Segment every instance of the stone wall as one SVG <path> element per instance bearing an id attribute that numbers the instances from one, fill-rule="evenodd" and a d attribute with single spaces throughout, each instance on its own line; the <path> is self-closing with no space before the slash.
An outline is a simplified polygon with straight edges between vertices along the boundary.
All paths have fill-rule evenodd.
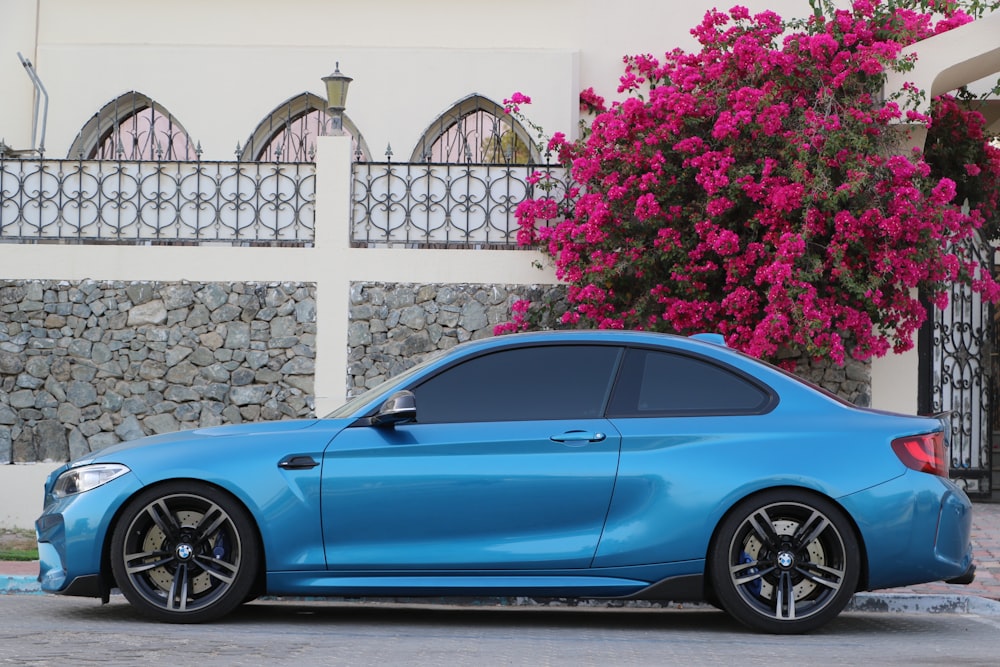
<path id="1" fill-rule="evenodd" d="M 564 287 L 547 285 L 424 284 L 359 282 L 351 285 L 348 346 L 348 394 L 355 395 L 416 364 L 430 352 L 449 349 L 461 342 L 492 336 L 495 325 L 510 320 L 512 303 L 522 299 L 545 302 L 565 294 Z"/>
<path id="2" fill-rule="evenodd" d="M 796 374 L 858 406 L 867 407 L 871 406 L 871 360 L 863 361 L 849 359 L 844 366 L 840 366 L 827 359 L 798 358 L 795 370 Z"/>
<path id="3" fill-rule="evenodd" d="M 350 395 L 356 394 L 414 365 L 430 352 L 447 349 L 461 342 L 491 336 L 495 325 L 510 320 L 512 303 L 523 298 L 544 306 L 539 315 L 541 327 L 553 326 L 557 315 L 565 310 L 565 288 L 561 286 L 442 284 L 426 285 L 364 282 L 352 284 L 351 291 L 348 382 Z M 860 406 L 870 406 L 870 363 L 851 360 L 844 366 L 838 366 L 829 361 L 799 358 L 795 373 Z"/>
<path id="4" fill-rule="evenodd" d="M 151 434 L 229 423 L 313 416 L 316 317 L 315 285 L 295 283 L 199 283 L 0 281 L 0 463 L 67 460 L 115 443 Z M 363 282 L 351 285 L 348 351 L 348 393 L 353 396 L 414 365 L 431 352 L 448 349 L 463 341 L 491 336 L 496 325 L 509 320 L 513 302 L 524 299 L 549 305 L 547 318 L 563 309 L 564 287 L 547 285 L 419 284 Z M 798 361 L 797 373 L 861 406 L 870 404 L 870 364 L 852 361 L 842 368 L 825 361 Z"/>
<path id="5" fill-rule="evenodd" d="M 67 460 L 118 442 L 152 434 L 227 423 L 312 416 L 313 409 L 315 341 L 315 285 L 300 283 L 200 283 L 0 281 L 0 463 Z"/>

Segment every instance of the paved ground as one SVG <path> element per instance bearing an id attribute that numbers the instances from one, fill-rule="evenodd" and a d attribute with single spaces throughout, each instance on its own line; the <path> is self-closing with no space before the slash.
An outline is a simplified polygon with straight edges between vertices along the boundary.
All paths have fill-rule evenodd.
<path id="1" fill-rule="evenodd" d="M 972 540 L 977 571 L 975 581 L 969 585 L 954 585 L 942 583 L 934 583 L 874 592 L 876 597 L 888 598 L 898 596 L 906 600 L 906 596 L 919 595 L 933 596 L 939 600 L 943 596 L 950 598 L 972 597 L 1000 601 L 1000 503 L 974 503 Z M 0 561 L 0 593 L 33 592 L 38 590 L 37 582 L 38 562 L 10 562 Z M 953 600 L 952 608 L 968 609 L 969 605 L 956 605 Z M 1000 610 L 1000 605 L 990 605 L 991 609 Z M 921 605 L 908 604 L 909 609 Z"/>

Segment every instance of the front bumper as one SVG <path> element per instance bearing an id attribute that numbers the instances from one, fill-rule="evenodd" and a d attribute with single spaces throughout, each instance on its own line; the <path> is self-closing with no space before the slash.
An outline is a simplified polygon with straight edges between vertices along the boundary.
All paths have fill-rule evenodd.
<path id="1" fill-rule="evenodd" d="M 85 492 L 58 499 L 47 494 L 42 515 L 35 522 L 39 553 L 39 581 L 43 591 L 68 595 L 105 598 L 113 585 L 112 578 L 105 564 L 104 553 L 114 516 L 127 499 L 139 489 L 140 485 L 133 474 L 128 473 L 103 485 Z"/>

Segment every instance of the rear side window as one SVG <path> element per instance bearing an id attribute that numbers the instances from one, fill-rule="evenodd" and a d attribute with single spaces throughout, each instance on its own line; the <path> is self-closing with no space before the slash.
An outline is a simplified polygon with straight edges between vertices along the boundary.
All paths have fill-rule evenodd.
<path id="1" fill-rule="evenodd" d="M 414 388 L 418 423 L 445 423 L 590 418 L 601 418 L 609 396 L 614 377 L 623 349 L 619 347 L 586 345 L 557 345 L 509 349 L 486 354 L 450 367 Z"/>
<path id="2" fill-rule="evenodd" d="M 616 386 L 608 412 L 608 417 L 634 417 L 751 414 L 763 412 L 770 408 L 773 402 L 772 394 L 753 380 L 725 367 L 701 358 L 652 350 L 630 349 L 627 353 L 619 382 Z"/>

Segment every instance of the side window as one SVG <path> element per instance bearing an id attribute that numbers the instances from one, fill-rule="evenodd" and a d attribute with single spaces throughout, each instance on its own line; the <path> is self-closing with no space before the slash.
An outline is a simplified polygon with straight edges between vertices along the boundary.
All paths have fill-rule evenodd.
<path id="1" fill-rule="evenodd" d="M 447 369 L 412 389 L 416 397 L 418 423 L 443 423 L 587 418 L 602 417 L 623 348 L 608 346 L 580 345 L 559 345 L 502 350 L 477 357 Z"/>
<path id="2" fill-rule="evenodd" d="M 608 417 L 637 417 L 699 415 L 753 414 L 764 411 L 771 403 L 772 397 L 768 391 L 742 375 L 704 359 L 683 355 L 643 349 L 630 349 L 627 353 L 620 380 L 617 385 L 608 412 Z"/>

